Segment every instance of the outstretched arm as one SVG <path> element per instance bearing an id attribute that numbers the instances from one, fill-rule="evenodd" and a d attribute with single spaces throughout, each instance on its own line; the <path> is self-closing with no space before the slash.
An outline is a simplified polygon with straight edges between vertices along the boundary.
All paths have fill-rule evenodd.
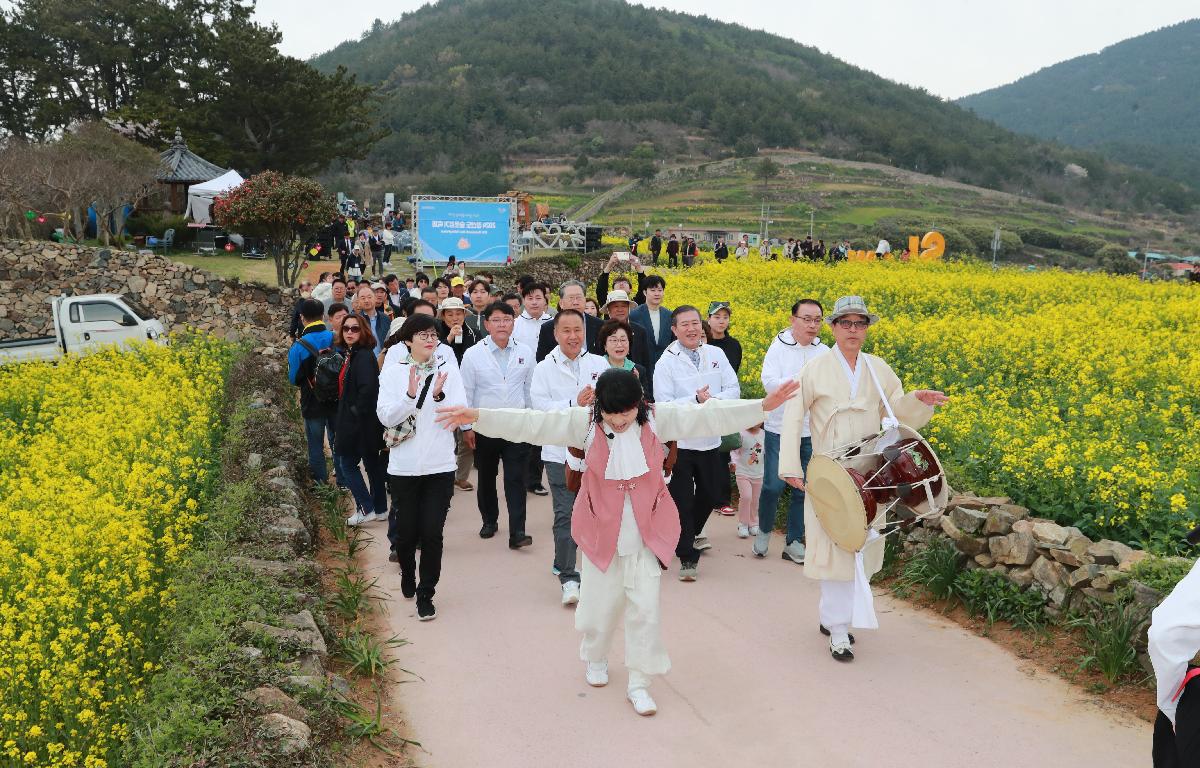
<path id="1" fill-rule="evenodd" d="M 445 429 L 473 423 L 475 431 L 486 436 L 517 442 L 545 445 L 570 445 L 581 446 L 586 437 L 590 408 L 578 407 L 554 411 L 544 411 L 529 409 L 480 409 L 459 406 L 439 408 L 437 420 Z"/>
<path id="2" fill-rule="evenodd" d="M 799 385 L 795 382 L 787 382 L 769 396 L 761 400 L 722 400 L 711 397 L 702 404 L 671 402 L 655 404 L 655 430 L 661 441 L 667 441 L 733 433 L 762 422 L 766 413 L 782 404 L 796 392 Z"/>

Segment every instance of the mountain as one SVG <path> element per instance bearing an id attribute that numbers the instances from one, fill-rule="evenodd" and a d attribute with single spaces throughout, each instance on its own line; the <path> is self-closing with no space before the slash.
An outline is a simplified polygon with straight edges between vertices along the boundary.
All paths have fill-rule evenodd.
<path id="1" fill-rule="evenodd" d="M 1196 203 L 1196 193 L 1180 184 L 1117 166 L 1090 152 L 1057 146 L 1015 134 L 921 90 L 901 86 L 783 37 L 709 19 L 631 5 L 619 0 L 555 0 L 549 4 L 519 0 L 441 0 L 386 24 L 378 21 L 359 40 L 346 42 L 310 62 L 331 73 L 339 64 L 379 90 L 374 105 L 390 136 L 376 143 L 360 168 L 371 174 L 457 174 L 467 179 L 487 173 L 493 185 L 505 163 L 520 159 L 551 158 L 571 163 L 580 178 L 599 171 L 635 176 L 651 176 L 657 165 L 685 159 L 752 155 L 764 147 L 800 148 L 837 158 L 884 163 L 986 187 L 1009 190 L 1060 202 L 1128 209 L 1163 205 L 1182 212 Z M 1072 162 L 1089 170 L 1086 178 L 1066 176 L 1063 170 Z"/>
<path id="2" fill-rule="evenodd" d="M 959 104 L 1012 130 L 1071 145 L 1095 149 L 1115 159 L 1200 187 L 1200 92 L 1200 19 L 1187 21 L 1117 43 L 1095 54 L 1082 56 L 1048 67 L 1010 84 L 960 99 Z"/>

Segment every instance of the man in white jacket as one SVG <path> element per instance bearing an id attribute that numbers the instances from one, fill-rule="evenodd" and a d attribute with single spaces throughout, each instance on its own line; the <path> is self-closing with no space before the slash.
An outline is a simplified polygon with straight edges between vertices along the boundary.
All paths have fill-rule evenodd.
<path id="1" fill-rule="evenodd" d="M 567 309 L 559 312 L 553 319 L 556 347 L 534 369 L 529 397 L 532 409 L 553 411 L 576 406 L 589 406 L 593 403 L 595 381 L 610 366 L 604 358 L 584 351 L 586 336 L 584 316 L 579 310 Z M 565 446 L 546 446 L 540 451 L 550 485 L 554 518 L 553 529 L 555 545 L 554 567 L 557 571 L 562 591 L 562 605 L 573 605 L 578 602 L 580 577 L 576 567 L 577 547 L 571 535 L 571 516 L 576 494 L 566 488 L 566 466 L 568 459 L 575 464 L 575 459 L 568 456 Z"/>
<path id="2" fill-rule="evenodd" d="M 764 357 L 761 379 L 766 394 L 773 392 L 783 383 L 796 377 L 807 362 L 829 349 L 818 337 L 822 326 L 823 306 L 814 299 L 801 299 L 791 308 L 791 328 L 780 332 L 773 341 Z M 766 557 L 779 499 L 787 484 L 778 475 L 780 436 L 783 419 L 783 407 L 770 412 L 765 424 L 764 477 L 759 503 L 759 522 L 752 547 L 754 556 Z M 804 490 L 792 489 L 788 511 L 785 547 L 782 558 L 798 564 L 804 563 Z M 801 444 L 801 464 L 805 471 L 812 454 L 812 445 L 807 417 L 804 421 Z"/>
<path id="3" fill-rule="evenodd" d="M 530 282 L 522 288 L 522 310 L 515 320 L 512 338 L 536 351 L 542 325 L 551 320 L 553 316 L 548 310 L 549 287 L 544 284 Z M 539 449 L 535 446 L 530 445 L 526 472 L 524 480 L 527 491 L 536 495 L 544 496 L 548 493 L 542 483 L 543 467 Z"/>
<path id="4" fill-rule="evenodd" d="M 656 403 L 687 402 L 702 403 L 713 397 L 727 400 L 740 398 L 740 387 L 735 373 L 723 351 L 716 346 L 702 343 L 705 337 L 700 311 L 692 305 L 682 305 L 672 312 L 672 331 L 676 340 L 667 347 L 655 367 L 654 391 Z M 678 441 L 677 459 L 668 488 L 679 511 L 681 532 L 676 553 L 680 560 L 679 578 L 684 581 L 695 581 L 700 553 L 696 546 L 696 540 L 718 500 L 717 475 L 728 470 L 719 458 L 720 435 Z"/>
<path id="5" fill-rule="evenodd" d="M 473 408 L 526 408 L 534 365 L 534 350 L 511 338 L 516 312 L 504 302 L 494 302 L 480 312 L 488 337 L 467 349 L 463 356 L 461 372 L 468 403 Z M 463 433 L 467 446 L 474 450 L 477 473 L 477 503 L 482 519 L 480 538 L 491 538 L 497 532 L 499 511 L 496 479 L 500 462 L 504 463 L 504 488 L 509 525 L 509 547 L 515 549 L 530 545 L 533 539 L 525 533 L 526 507 L 525 475 L 529 449 L 528 445 L 480 435 L 465 429 Z"/>

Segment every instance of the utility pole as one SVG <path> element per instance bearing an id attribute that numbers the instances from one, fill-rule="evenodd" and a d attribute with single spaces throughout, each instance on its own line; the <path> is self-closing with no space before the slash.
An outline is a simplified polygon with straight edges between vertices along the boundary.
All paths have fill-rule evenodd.
<path id="1" fill-rule="evenodd" d="M 769 226 L 771 222 L 770 218 L 770 210 L 769 206 L 763 203 L 760 210 L 760 241 L 766 241 L 769 237 Z"/>
<path id="2" fill-rule="evenodd" d="M 814 233 L 814 219 L 815 211 L 810 210 L 810 226 L 808 235 L 811 240 Z"/>
<path id="3" fill-rule="evenodd" d="M 993 257 L 992 262 L 993 269 L 996 269 L 997 259 L 997 254 L 1001 244 L 1001 235 L 1000 237 L 1001 230 L 999 226 L 997 226 L 994 231 L 993 239 L 991 244 Z"/>
<path id="4" fill-rule="evenodd" d="M 1142 280 L 1145 281 L 1147 277 L 1148 265 L 1148 261 L 1149 247 L 1147 242 L 1144 247 L 1143 252 L 1143 269 L 1141 277 Z"/>

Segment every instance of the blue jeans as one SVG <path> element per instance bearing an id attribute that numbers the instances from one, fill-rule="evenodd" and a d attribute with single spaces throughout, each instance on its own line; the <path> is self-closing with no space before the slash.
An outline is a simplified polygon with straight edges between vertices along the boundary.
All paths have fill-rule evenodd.
<path id="1" fill-rule="evenodd" d="M 335 439 L 333 419 L 326 417 L 304 418 L 310 473 L 314 482 L 321 484 L 327 483 L 328 476 L 324 452 L 324 444 L 326 435 L 331 448 L 334 444 Z"/>
<path id="2" fill-rule="evenodd" d="M 779 498 L 785 488 L 790 487 L 779 477 L 778 470 L 781 438 L 779 434 L 765 430 L 764 478 L 759 501 L 759 526 L 761 531 L 765 533 L 773 530 Z M 804 542 L 804 518 L 803 509 L 805 493 L 792 487 L 787 519 L 786 543 L 790 544 L 795 541 Z M 812 452 L 811 437 L 804 437 L 801 442 L 800 453 L 802 470 L 806 471 Z"/>
<path id="3" fill-rule="evenodd" d="M 352 494 L 358 510 L 364 514 L 388 514 L 386 479 L 386 460 L 377 453 L 373 452 L 365 456 L 339 454 L 336 459 L 340 464 L 341 477 Z M 360 461 L 366 472 L 368 482 L 364 482 L 363 475 L 359 468 Z"/>

